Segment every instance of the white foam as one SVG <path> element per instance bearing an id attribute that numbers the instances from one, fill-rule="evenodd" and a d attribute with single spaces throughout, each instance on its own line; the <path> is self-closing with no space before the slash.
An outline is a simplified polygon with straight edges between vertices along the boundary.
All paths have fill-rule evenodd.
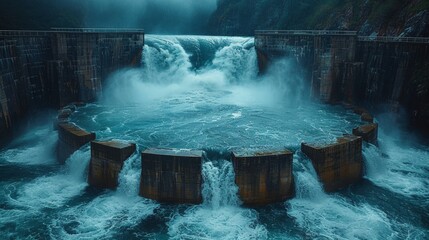
<path id="1" fill-rule="evenodd" d="M 36 165 L 51 164 L 55 162 L 54 159 L 55 149 L 58 137 L 57 132 L 52 130 L 50 125 L 48 126 L 44 126 L 38 129 L 29 132 L 24 135 L 13 141 L 12 146 L 17 146 L 8 149 L 0 153 L 0 158 L 10 163 L 16 163 L 28 165 Z"/>
<path id="2" fill-rule="evenodd" d="M 236 111 L 238 112 L 235 112 L 231 114 L 233 119 L 236 119 L 242 117 L 242 112 L 240 111 Z"/>
<path id="3" fill-rule="evenodd" d="M 83 239 L 112 238 L 116 234 L 120 234 L 121 229 L 133 227 L 140 223 L 143 219 L 150 215 L 160 205 L 152 201 L 138 196 L 138 189 L 140 177 L 140 166 L 139 155 L 137 154 L 126 161 L 123 168 L 120 173 L 119 186 L 116 192 L 109 191 L 105 194 L 96 198 L 89 202 L 68 209 L 60 214 L 58 219 L 54 219 L 50 228 L 50 232 L 53 239 Z"/>
<path id="4" fill-rule="evenodd" d="M 411 144 L 405 144 L 407 139 L 402 139 L 401 143 L 396 142 L 396 140 L 384 134 L 381 129 L 379 139 L 380 148 L 371 145 L 363 148 L 363 152 L 366 162 L 366 177 L 375 184 L 388 190 L 397 193 L 410 197 L 416 196 L 425 198 L 429 198 L 429 180 L 427 176 L 429 169 L 429 150 Z"/>
<path id="5" fill-rule="evenodd" d="M 238 187 L 234 184 L 234 173 L 232 163 L 220 159 L 215 165 L 213 162 L 207 162 L 203 164 L 203 180 L 204 178 L 203 192 L 204 204 L 192 207 L 186 210 L 184 214 L 175 214 L 168 224 L 168 233 L 171 239 L 267 239 L 267 231 L 265 227 L 258 223 L 258 215 L 256 211 L 251 209 L 246 209 L 239 206 L 240 201 L 237 196 Z"/>
<path id="6" fill-rule="evenodd" d="M 294 167 L 299 170 L 295 172 L 296 187 L 297 193 L 296 197 L 286 202 L 288 214 L 295 219 L 296 224 L 306 232 L 309 238 L 338 239 L 376 239 L 393 237 L 396 233 L 392 228 L 392 224 L 384 212 L 366 203 L 353 203 L 337 195 L 329 195 L 325 193 L 317 179 L 316 174 L 306 159 L 304 163 L 296 163 Z"/>
<path id="7" fill-rule="evenodd" d="M 58 173 L 51 175 L 40 177 L 22 186 L 18 190 L 18 197 L 15 199 L 11 199 L 12 203 L 16 205 L 32 209 L 53 208 L 57 208 L 62 206 L 71 198 L 80 194 L 84 190 L 87 185 L 86 180 L 85 170 L 88 164 L 90 156 L 90 151 L 88 146 L 71 154 L 70 158 L 66 161 L 66 167 Z"/>
<path id="8" fill-rule="evenodd" d="M 132 197 L 112 192 L 96 198 L 90 202 L 73 207 L 61 212 L 57 219 L 54 219 L 50 227 L 50 234 L 53 239 L 87 239 L 112 238 L 115 234 L 119 234 L 122 227 L 132 227 L 138 224 L 143 219 L 153 213 L 153 211 L 158 205 L 146 199 L 136 196 Z"/>

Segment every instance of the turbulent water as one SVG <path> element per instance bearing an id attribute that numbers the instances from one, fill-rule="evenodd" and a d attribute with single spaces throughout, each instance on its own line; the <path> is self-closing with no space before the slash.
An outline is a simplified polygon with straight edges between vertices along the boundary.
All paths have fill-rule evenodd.
<path id="1" fill-rule="evenodd" d="M 97 139 L 131 141 L 137 143 L 139 152 L 147 147 L 166 147 L 202 149 L 207 151 L 203 163 L 203 204 L 194 206 L 161 204 L 138 196 L 141 165 L 138 153 L 126 162 L 120 174 L 119 187 L 116 191 L 95 189 L 88 186 L 86 180 L 90 151 L 89 146 L 84 146 L 68 158 L 65 165 L 58 165 L 55 159 L 57 136 L 50 122 L 30 131 L 14 140 L 10 145 L 0 150 L 0 236 L 5 239 L 277 239 L 429 239 L 429 149 L 413 142 L 407 134 L 392 130 L 381 124 L 379 147 L 364 144 L 365 176 L 362 182 L 338 193 L 328 194 L 324 192 L 308 159 L 299 150 L 300 142 L 321 142 L 332 141 L 361 123 L 359 117 L 339 107 L 323 105 L 309 100 L 308 87 L 298 64 L 292 59 L 280 59 L 273 63 L 264 75 L 258 75 L 256 56 L 252 38 L 201 37 L 191 36 L 147 36 L 141 68 L 120 70 L 109 79 L 104 89 L 104 97 L 97 102 L 78 109 L 71 119 L 80 126 L 97 133 Z M 255 209 L 243 207 L 237 195 L 238 189 L 234 182 L 234 171 L 231 163 L 223 152 L 247 149 L 280 150 L 286 148 L 295 151 L 293 163 L 297 197 L 286 202 Z"/>

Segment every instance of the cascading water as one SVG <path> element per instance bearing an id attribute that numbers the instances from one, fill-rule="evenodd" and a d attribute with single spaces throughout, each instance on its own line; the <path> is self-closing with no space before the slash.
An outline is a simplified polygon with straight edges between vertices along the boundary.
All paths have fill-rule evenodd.
<path id="1" fill-rule="evenodd" d="M 141 169 L 139 153 L 126 161 L 120 176 L 118 189 L 101 191 L 88 187 L 86 178 L 90 147 L 84 146 L 68 159 L 65 166 L 57 166 L 55 159 L 56 134 L 50 124 L 21 136 L 5 149 L 0 150 L 0 235 L 5 238 L 64 239 L 323 239 L 428 239 L 429 217 L 428 149 L 420 146 L 399 144 L 381 130 L 379 147 L 364 145 L 366 171 L 364 181 L 336 194 L 328 194 L 324 192 L 308 158 L 298 150 L 301 142 L 322 142 L 332 140 L 362 123 L 358 116 L 339 107 L 324 105 L 308 101 L 308 87 L 293 59 L 281 59 L 273 63 L 264 76 L 258 76 L 256 55 L 251 38 L 180 36 L 147 36 L 143 56 L 142 68 L 120 70 L 109 79 L 104 90 L 104 98 L 97 102 L 78 109 L 72 116 L 72 121 L 84 128 L 96 132 L 98 139 L 112 139 L 136 142 L 140 152 L 147 147 L 165 147 L 199 149 L 240 150 L 250 149 L 275 150 L 287 148 L 295 150 L 293 167 L 296 189 L 296 197 L 285 202 L 255 209 L 242 206 L 238 194 L 232 163 L 224 157 L 205 156 L 203 164 L 203 204 L 194 206 L 182 205 L 165 205 L 137 196 Z"/>
<path id="2" fill-rule="evenodd" d="M 184 214 L 176 214 L 168 224 L 168 232 L 172 239 L 266 239 L 267 233 L 265 227 L 257 222 L 257 212 L 253 210 L 240 207 L 240 201 L 238 197 L 238 188 L 235 183 L 235 176 L 232 163 L 226 160 L 221 159 L 217 160 L 207 160 L 203 165 L 203 179 L 204 181 L 202 193 L 203 197 L 203 205 L 192 207 L 186 210 Z"/>

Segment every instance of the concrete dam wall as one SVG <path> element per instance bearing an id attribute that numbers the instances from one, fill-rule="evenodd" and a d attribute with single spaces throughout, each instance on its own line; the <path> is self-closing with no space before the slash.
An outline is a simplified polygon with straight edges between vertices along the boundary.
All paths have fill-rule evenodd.
<path id="1" fill-rule="evenodd" d="M 387 104 L 394 111 L 398 111 L 401 107 L 405 109 L 412 124 L 429 134 L 429 95 L 427 89 L 427 84 L 429 73 L 429 39 L 423 38 L 368 37 L 359 37 L 356 32 L 346 31 L 257 31 L 255 37 L 255 45 L 258 52 L 259 65 L 262 71 L 267 68 L 270 60 L 283 56 L 290 56 L 303 67 L 311 80 L 311 96 L 326 102 L 346 102 L 358 105 L 364 105 L 374 108 Z"/>
<path id="2" fill-rule="evenodd" d="M 102 81 L 111 72 L 122 67 L 135 65 L 140 62 L 144 36 L 142 32 L 119 32 L 83 30 L 66 30 L 58 29 L 50 32 L 1 32 L 6 36 L 2 41 L 4 47 L 1 53 L 2 72 L 0 84 L 2 130 L 6 131 L 12 128 L 15 121 L 34 108 L 46 106 L 62 106 L 54 126 L 58 131 L 58 159 L 62 164 L 74 151 L 91 142 L 91 152 L 88 175 L 88 183 L 93 187 L 114 189 L 118 186 L 120 172 L 126 162 L 136 151 L 136 143 L 115 142 L 109 139 L 97 139 L 95 133 L 83 129 L 69 121 L 70 116 L 82 102 L 91 102 L 102 94 Z M 383 50 L 380 57 L 374 57 L 384 45 L 373 46 L 364 39 L 360 39 L 352 32 L 340 32 L 328 34 L 303 33 L 294 35 L 262 34 L 256 42 L 261 68 L 267 67 L 269 60 L 278 56 L 290 55 L 301 65 L 309 69 L 312 78 L 311 95 L 327 102 L 340 101 L 360 102 L 360 93 L 355 86 L 368 86 L 361 82 L 364 75 L 378 83 L 392 75 L 382 71 L 393 64 L 388 60 L 384 60 Z M 203 150 L 163 149 L 155 148 L 141 152 L 141 173 L 139 195 L 161 202 L 174 203 L 190 203 L 197 204 L 203 201 Z M 231 154 L 231 161 L 240 200 L 246 205 L 262 205 L 284 201 L 293 197 L 295 192 L 295 182 L 293 172 L 293 153 L 287 150 L 276 152 L 244 152 L 236 151 Z M 363 171 L 362 150 L 362 141 L 377 143 L 378 124 L 373 124 L 373 118 L 366 110 L 354 109 L 369 124 L 353 129 L 353 135 L 340 137 L 333 143 L 317 144 L 307 143 L 301 144 L 301 150 L 311 161 L 326 191 L 337 191 L 361 180 Z M 412 56 L 407 55 L 404 61 L 396 60 L 399 69 L 396 73 L 392 93 L 399 98 L 407 71 L 415 63 Z M 403 53 L 410 49 L 417 55 L 418 48 L 412 44 L 401 52 L 403 46 L 398 43 L 396 54 Z M 360 48 L 366 49 L 367 55 L 358 52 Z M 423 51 L 419 53 L 423 59 L 427 53 Z M 365 71 L 367 62 L 371 71 Z M 383 83 L 381 89 L 389 89 Z"/>
<path id="3" fill-rule="evenodd" d="M 144 34 L 142 30 L 80 29 L 54 29 L 50 31 L 0 31 L 0 136 L 8 135 L 19 120 L 36 108 L 64 106 L 75 101 L 91 102 L 102 94 L 102 82 L 108 74 L 123 67 L 139 65 L 144 41 Z"/>

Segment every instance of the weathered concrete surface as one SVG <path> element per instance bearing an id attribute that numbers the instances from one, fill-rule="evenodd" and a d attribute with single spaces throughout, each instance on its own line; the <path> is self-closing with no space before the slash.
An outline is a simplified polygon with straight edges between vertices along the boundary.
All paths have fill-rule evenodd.
<path id="1" fill-rule="evenodd" d="M 367 142 L 375 145 L 377 144 L 378 132 L 378 125 L 377 123 L 373 123 L 371 124 L 363 125 L 353 129 L 353 133 L 354 135 L 362 137 L 363 140 Z"/>
<path id="2" fill-rule="evenodd" d="M 362 177 L 363 171 L 362 148 L 362 137 L 350 135 L 345 135 L 344 137 L 338 138 L 336 143 L 324 145 L 317 145 L 301 143 L 301 151 L 309 157 L 326 191 L 331 192 L 348 186 L 359 181 Z"/>
<path id="3" fill-rule="evenodd" d="M 57 149 L 57 158 L 60 163 L 64 163 L 67 158 L 74 152 L 84 145 L 91 141 L 95 140 L 96 136 L 95 133 L 91 133 L 84 130 L 72 123 L 59 123 L 58 126 L 58 137 L 59 137 Z"/>
<path id="4" fill-rule="evenodd" d="M 355 55 L 354 49 L 356 48 L 357 36 L 352 31 L 348 34 L 313 34 L 305 32 L 298 34 L 293 33 L 289 34 L 276 33 L 275 31 L 266 33 L 257 33 L 255 37 L 255 45 L 260 56 L 288 56 L 297 61 L 300 66 L 306 69 L 311 73 L 311 95 L 316 98 L 328 102 L 336 98 L 341 89 L 339 79 L 343 76 L 345 63 L 354 61 Z"/>
<path id="5" fill-rule="evenodd" d="M 112 72 L 123 67 L 137 66 L 140 62 L 142 49 L 144 42 L 144 37 L 143 33 L 127 32 L 56 32 L 52 34 L 52 46 L 53 58 L 48 64 L 49 77 L 57 80 L 59 92 L 59 105 L 63 106 L 73 101 L 78 101 L 91 102 L 98 98 L 102 93 L 102 80 L 106 78 Z"/>
<path id="6" fill-rule="evenodd" d="M 353 107 L 353 112 L 361 116 L 361 120 L 369 123 L 373 123 L 374 122 L 374 118 L 369 111 L 364 108 L 358 107 Z"/>
<path id="7" fill-rule="evenodd" d="M 125 143 L 113 141 L 104 142 L 96 141 L 91 141 L 91 157 L 88 176 L 88 183 L 93 186 L 101 188 L 105 188 L 116 189 L 118 185 L 118 177 L 121 170 L 123 166 L 125 161 L 136 151 L 136 144 Z"/>
<path id="8" fill-rule="evenodd" d="M 233 163 L 235 174 L 235 181 L 239 189 L 239 195 L 244 204 L 251 205 L 263 205 L 277 202 L 281 202 L 292 197 L 294 194 L 294 180 L 292 170 L 293 153 L 289 151 L 285 150 L 286 151 L 258 153 L 259 152 L 251 153 L 233 153 Z"/>
<path id="9" fill-rule="evenodd" d="M 11 135 L 20 121 L 31 112 L 41 108 L 64 106 L 74 101 L 82 101 L 87 102 L 95 100 L 97 96 L 101 96 L 103 80 L 112 72 L 122 67 L 139 66 L 144 42 L 144 33 L 140 31 L 122 31 L 118 30 L 110 32 L 94 29 L 89 32 L 79 29 L 75 30 L 47 31 L 6 31 L 0 30 L 0 143 L 5 136 Z"/>
<path id="10" fill-rule="evenodd" d="M 37 108 L 45 107 L 49 105 L 50 96 L 47 93 L 51 90 L 51 85 L 47 79 L 46 70 L 46 64 L 45 60 L 50 58 L 49 43 L 49 39 L 45 36 L 28 36 L 24 38 L 5 37 L 0 30 L 0 142 L 6 136 L 11 135 L 16 128 L 22 118 Z"/>
<path id="11" fill-rule="evenodd" d="M 175 203 L 185 203 L 198 204 L 202 202 L 202 151 L 192 150 L 164 149 L 146 149 L 142 154 L 142 167 L 140 187 L 140 195 L 144 197 L 162 202 Z"/>
<path id="12" fill-rule="evenodd" d="M 327 102 L 338 102 L 345 101 L 355 105 L 368 106 L 372 109 L 382 108 L 382 111 L 390 110 L 398 113 L 400 108 L 404 110 L 412 127 L 418 128 L 420 132 L 429 133 L 429 86 L 428 82 L 429 70 L 429 43 L 424 39 L 379 38 L 363 37 L 350 33 L 338 31 L 301 31 L 257 31 L 255 37 L 255 45 L 259 55 L 271 58 L 275 56 L 288 56 L 298 60 L 301 66 L 310 73 L 312 96 Z M 362 120 L 373 123 L 373 117 L 369 114 L 362 114 Z M 258 58 L 264 61 L 259 64 L 266 68 L 267 58 Z"/>

